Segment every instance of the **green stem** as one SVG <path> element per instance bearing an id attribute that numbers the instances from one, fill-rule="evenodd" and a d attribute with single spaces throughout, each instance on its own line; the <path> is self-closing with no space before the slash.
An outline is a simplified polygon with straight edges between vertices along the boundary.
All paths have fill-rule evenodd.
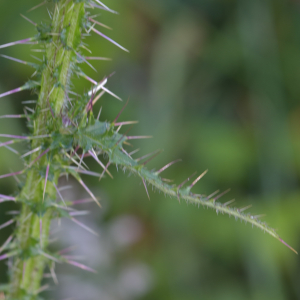
<path id="1" fill-rule="evenodd" d="M 53 171 L 52 178 L 47 180 L 45 192 L 44 192 L 47 165 L 59 163 L 59 155 L 54 155 L 50 161 L 50 156 L 44 155 L 42 158 L 38 159 L 30 169 L 26 172 L 26 181 L 18 198 L 18 200 L 23 202 L 20 216 L 19 215 L 15 241 L 17 246 L 18 254 L 14 259 L 13 266 L 11 272 L 10 290 L 8 296 L 9 300 L 35 299 L 39 291 L 46 263 L 50 260 L 40 253 L 45 252 L 48 244 L 50 223 L 53 216 L 53 208 L 47 208 L 43 210 L 38 208 L 43 207 L 45 202 L 50 200 L 55 201 L 56 197 L 56 190 L 54 184 L 57 184 L 60 174 L 59 170 Z M 34 123 L 34 135 L 49 134 L 55 127 L 56 118 L 59 118 L 64 109 L 66 90 L 71 72 L 72 63 L 76 57 L 75 49 L 77 49 L 81 41 L 80 36 L 82 23 L 84 16 L 84 2 L 76 3 L 70 0 L 61 0 L 55 6 L 51 33 L 52 39 L 51 43 L 46 44 L 46 54 L 47 64 L 42 74 L 41 87 L 37 109 L 40 112 Z M 45 141 L 41 139 L 37 139 L 32 142 L 32 149 L 42 146 Z M 41 150 L 31 156 L 31 161 L 34 161 L 45 150 Z M 45 170 L 44 174 L 41 174 L 41 170 Z"/>

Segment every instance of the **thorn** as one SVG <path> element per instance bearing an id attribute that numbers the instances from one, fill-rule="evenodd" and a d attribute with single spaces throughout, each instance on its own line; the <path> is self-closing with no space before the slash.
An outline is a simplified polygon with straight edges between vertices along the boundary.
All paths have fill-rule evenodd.
<path id="1" fill-rule="evenodd" d="M 47 284 L 44 285 L 34 292 L 35 296 L 36 295 L 48 289 L 49 289 L 50 286 Z"/>
<path id="2" fill-rule="evenodd" d="M 19 152 L 16 150 L 6 145 L 3 146 L 12 152 L 18 155 L 19 155 Z"/>
<path id="3" fill-rule="evenodd" d="M 139 158 L 136 159 L 135 158 L 136 162 L 138 162 L 154 154 L 155 152 L 155 154 L 158 153 L 158 154 L 162 152 L 164 150 L 157 150 L 153 152 L 145 155 Z"/>
<path id="4" fill-rule="evenodd" d="M 70 246 L 59 251 L 58 253 L 59 255 L 63 255 L 64 253 L 68 253 L 72 251 L 78 247 L 77 245 L 72 245 L 74 246 Z"/>
<path id="5" fill-rule="evenodd" d="M 77 93 L 76 93 L 73 91 L 70 90 L 67 92 L 77 97 L 80 97 L 81 95 Z"/>
<path id="6" fill-rule="evenodd" d="M 85 162 L 84 163 L 83 158 L 85 157 L 85 153 L 83 150 L 81 157 L 78 157 L 80 156 L 76 153 L 78 152 L 75 152 L 76 157 L 79 158 L 80 158 L 79 164 L 80 168 L 85 169 L 81 166 L 82 164 L 86 167 L 85 168 L 89 169 Z"/>
<path id="7" fill-rule="evenodd" d="M 38 102 L 35 100 L 25 100 L 27 101 L 23 101 L 20 103 L 25 104 L 35 104 Z"/>
<path id="8" fill-rule="evenodd" d="M 85 57 L 86 60 L 103 60 L 108 61 L 113 60 L 111 58 L 101 57 Z"/>
<path id="9" fill-rule="evenodd" d="M 32 78 L 33 77 L 37 74 L 37 70 L 33 71 L 35 72 L 30 76 Z"/>
<path id="10" fill-rule="evenodd" d="M 77 145 L 75 149 L 72 149 L 71 157 L 72 156 L 74 156 L 74 153 L 75 155 L 80 148 L 81 147 Z"/>
<path id="11" fill-rule="evenodd" d="M 129 156 L 131 156 L 141 150 L 139 148 L 129 153 Z"/>
<path id="12" fill-rule="evenodd" d="M 20 211 L 9 211 L 5 213 L 8 215 L 19 215 L 20 213 Z"/>
<path id="13" fill-rule="evenodd" d="M 83 169 L 84 171 L 84 167 L 81 166 L 82 161 L 81 159 L 79 163 L 66 152 L 64 150 L 64 153 L 66 156 L 67 157 L 74 163 L 77 165 L 77 170 L 75 171 L 79 171 L 79 169 Z M 82 157 L 84 156 L 84 152 L 82 156 Z"/>
<path id="14" fill-rule="evenodd" d="M 45 50 L 43 49 L 32 49 L 29 51 L 36 52 L 45 52 Z"/>
<path id="15" fill-rule="evenodd" d="M 24 170 L 16 172 L 3 175 L 0 175 L 0 179 L 10 177 L 15 175 L 19 175 L 24 173 L 25 172 L 25 168 Z"/>
<path id="16" fill-rule="evenodd" d="M 158 155 L 163 152 L 163 150 L 159 150 L 157 151 L 156 152 L 156 153 L 142 164 L 142 165 L 146 165 L 147 163 L 153 159 Z M 144 157 L 145 159 L 145 156 Z"/>
<path id="17" fill-rule="evenodd" d="M 52 206 L 63 209 L 63 210 L 70 211 L 74 211 L 74 209 L 72 209 L 72 208 L 59 205 L 60 204 L 53 203 Z"/>
<path id="18" fill-rule="evenodd" d="M 0 226 L 0 230 L 10 225 L 16 221 L 13 219 L 12 219 L 7 222 L 1 225 Z"/>
<path id="19" fill-rule="evenodd" d="M 10 95 L 15 93 L 20 92 L 24 90 L 29 89 L 28 84 L 27 86 L 26 84 L 18 88 L 8 91 L 4 93 L 0 94 L 0 98 Z"/>
<path id="20" fill-rule="evenodd" d="M 121 109 L 117 116 L 116 117 L 113 121 L 112 124 L 114 124 L 118 119 L 127 105 L 129 101 L 129 97 L 127 101 L 125 104 Z"/>
<path id="21" fill-rule="evenodd" d="M 27 156 L 40 150 L 41 148 L 41 146 L 40 146 L 36 148 L 35 149 L 28 152 L 22 155 L 21 158 L 23 158 Z"/>
<path id="22" fill-rule="evenodd" d="M 92 28 L 96 27 L 96 24 L 94 23 L 88 28 L 89 29 L 85 28 L 86 34 L 88 36 L 90 36 L 90 31 L 91 33 Z"/>
<path id="23" fill-rule="evenodd" d="M 83 260 L 86 258 L 84 256 L 74 255 L 64 255 L 63 257 L 66 259 L 72 259 Z"/>
<path id="24" fill-rule="evenodd" d="M 91 97 L 86 106 L 86 111 L 88 114 L 89 111 L 93 112 L 93 104 L 94 94 L 92 94 Z"/>
<path id="25" fill-rule="evenodd" d="M 187 182 L 197 173 L 195 171 L 192 175 L 185 180 L 179 185 L 178 186 L 177 188 L 178 190 Z"/>
<path id="26" fill-rule="evenodd" d="M 36 39 L 34 38 L 26 38 L 28 39 L 18 40 L 20 41 L 11 42 L 6 44 L 0 45 L 0 49 L 12 46 L 19 44 L 36 44 L 39 42 L 34 40 Z"/>
<path id="27" fill-rule="evenodd" d="M 109 171 L 108 171 L 104 165 L 98 158 L 94 150 L 92 148 L 92 152 L 91 150 L 88 151 L 96 161 L 105 171 L 106 169 L 106 173 L 113 179 L 113 177 Z"/>
<path id="28" fill-rule="evenodd" d="M 0 256 L 0 261 L 3 260 L 7 259 L 8 258 L 17 254 L 19 252 L 15 251 L 13 252 L 4 254 Z"/>
<path id="29" fill-rule="evenodd" d="M 74 216 L 79 216 L 86 215 L 90 214 L 90 211 L 71 211 L 70 213 L 69 211 L 69 215 L 73 217 Z"/>
<path id="30" fill-rule="evenodd" d="M 80 168 L 82 163 L 83 163 L 83 160 L 85 153 L 83 150 L 81 157 L 80 156 L 79 166 Z M 85 163 L 84 164 L 86 167 L 87 167 Z M 75 151 L 75 153 L 76 153 L 76 152 Z M 79 168 L 78 167 L 78 169 L 79 169 Z"/>
<path id="31" fill-rule="evenodd" d="M 82 269 L 93 273 L 97 273 L 97 271 L 95 271 L 95 270 L 84 265 L 75 261 L 69 260 L 67 260 L 67 264 L 68 263 L 72 265 Z"/>
<path id="32" fill-rule="evenodd" d="M 190 189 L 204 176 L 208 171 L 209 170 L 205 170 L 202 174 L 197 177 L 189 187 Z"/>
<path id="33" fill-rule="evenodd" d="M 101 174 L 99 173 L 94 172 L 80 169 L 76 169 L 76 172 L 83 174 L 92 176 L 97 177 L 101 176 Z"/>
<path id="34" fill-rule="evenodd" d="M 136 124 L 140 122 L 138 121 L 125 121 L 123 122 L 119 122 L 114 124 L 114 126 L 120 126 L 127 125 Z"/>
<path id="35" fill-rule="evenodd" d="M 159 174 L 165 170 L 172 165 L 180 161 L 183 161 L 181 159 L 177 159 L 177 160 L 171 162 L 166 165 L 157 171 L 156 170 L 155 174 Z"/>
<path id="36" fill-rule="evenodd" d="M 134 126 L 131 126 L 122 136 L 117 142 L 115 146 L 116 146 L 125 138 L 127 138 L 126 135 L 132 128 Z"/>
<path id="37" fill-rule="evenodd" d="M 7 147 L 7 145 L 15 143 L 15 141 L 13 140 L 9 141 L 1 143 L 0 142 L 0 147 L 4 147 L 2 146 Z"/>
<path id="38" fill-rule="evenodd" d="M 49 259 L 57 263 L 61 263 L 61 261 L 60 261 L 56 258 L 41 250 L 39 250 L 39 253 Z"/>
<path id="39" fill-rule="evenodd" d="M 90 29 L 99 35 L 115 45 L 121 49 L 127 52 L 130 52 L 125 48 L 121 46 L 121 45 L 117 43 L 113 40 L 99 31 L 94 28 L 92 28 Z"/>
<path id="40" fill-rule="evenodd" d="M 78 73 L 78 75 L 79 75 L 86 79 L 95 85 L 99 84 L 97 83 L 98 82 L 94 80 L 85 74 L 81 72 L 82 73 Z"/>
<path id="41" fill-rule="evenodd" d="M 90 53 L 92 53 L 92 51 L 88 49 L 88 48 L 81 44 L 80 47 L 84 49 Z"/>
<path id="42" fill-rule="evenodd" d="M 72 205 L 80 204 L 93 202 L 93 199 L 89 198 L 85 198 L 87 199 L 84 199 L 72 201 Z"/>
<path id="43" fill-rule="evenodd" d="M 143 139 L 152 138 L 152 136 L 128 136 L 125 138 L 129 140 L 138 139 Z"/>
<path id="44" fill-rule="evenodd" d="M 99 1 L 100 0 L 94 0 L 97 2 L 102 6 L 100 6 L 90 2 L 89 4 L 93 7 L 94 7 L 110 12 L 116 14 L 117 14 L 119 13 L 110 9 Z"/>
<path id="45" fill-rule="evenodd" d="M 79 58 L 80 58 L 89 66 L 95 71 L 97 72 L 97 71 L 84 57 L 80 54 L 74 50 L 74 51 Z"/>
<path id="46" fill-rule="evenodd" d="M 99 235 L 93 230 L 87 226 L 80 222 L 76 219 L 72 217 L 70 219 L 78 225 L 86 230 L 91 233 L 97 236 Z"/>
<path id="47" fill-rule="evenodd" d="M 249 208 L 253 206 L 251 205 L 249 205 L 245 207 L 237 210 L 240 212 L 242 212 L 248 209 Z"/>
<path id="48" fill-rule="evenodd" d="M 41 63 L 44 62 L 42 60 L 37 57 L 33 55 L 30 55 L 31 57 L 37 60 Z"/>
<path id="49" fill-rule="evenodd" d="M 14 201 L 17 199 L 14 197 L 5 195 L 1 194 L 0 193 L 0 198 L 7 200 L 11 200 Z"/>
<path id="50" fill-rule="evenodd" d="M 124 148 L 121 148 L 121 151 L 125 154 L 132 159 L 132 158 L 127 152 Z"/>
<path id="51" fill-rule="evenodd" d="M 211 194 L 205 198 L 209 199 L 213 197 L 213 196 L 219 192 L 219 190 L 217 190 Z"/>
<path id="52" fill-rule="evenodd" d="M 67 206 L 58 188 L 54 182 L 53 183 L 53 184 L 57 192 L 57 193 L 64 204 L 66 206 Z"/>
<path id="53" fill-rule="evenodd" d="M 35 159 L 28 165 L 28 169 L 29 168 L 37 161 L 43 156 L 49 152 L 50 150 L 50 148 L 49 148 L 44 151 Z"/>
<path id="54" fill-rule="evenodd" d="M 99 22 L 96 20 L 95 20 L 90 17 L 88 19 L 92 22 L 97 24 L 107 29 L 112 30 L 112 28 L 104 24 Z"/>
<path id="55" fill-rule="evenodd" d="M 37 26 L 37 23 L 34 22 L 25 16 L 21 14 L 20 13 L 21 17 L 22 17 L 29 22 L 35 26 Z"/>
<path id="56" fill-rule="evenodd" d="M 90 16 L 92 18 L 96 18 L 102 15 L 100 14 L 102 13 L 100 13 Z"/>
<path id="57" fill-rule="evenodd" d="M 25 108 L 24 106 L 23 110 L 26 116 L 27 121 L 30 122 L 30 118 L 26 109 Z"/>
<path id="58" fill-rule="evenodd" d="M 224 207 L 225 205 L 225 207 L 229 205 L 234 202 L 235 202 L 235 199 L 233 199 L 223 204 Z"/>
<path id="59" fill-rule="evenodd" d="M 100 208 L 101 206 L 98 200 L 97 199 L 89 189 L 84 183 L 80 177 L 76 179 L 78 180 L 78 181 L 88 193 L 97 204 Z"/>
<path id="60" fill-rule="evenodd" d="M 0 256 L 0 261 L 8 258 L 7 254 L 4 254 Z"/>
<path id="61" fill-rule="evenodd" d="M 298 254 L 298 252 L 289 245 L 283 240 L 280 238 L 279 237 L 279 241 L 282 243 L 295 253 Z"/>
<path id="62" fill-rule="evenodd" d="M 67 186 L 63 186 L 59 188 L 59 191 L 63 191 L 66 190 L 71 189 L 74 187 L 71 185 L 65 185 Z"/>
<path id="63" fill-rule="evenodd" d="M 105 91 L 102 90 L 94 99 L 92 103 L 93 107 L 97 101 L 105 94 Z"/>
<path id="64" fill-rule="evenodd" d="M 0 119 L 11 118 L 26 118 L 26 116 L 21 114 L 19 115 L 4 115 L 0 116 Z"/>
<path id="65" fill-rule="evenodd" d="M 4 252 L 2 251 L 5 250 L 6 246 L 10 243 L 13 238 L 13 235 L 10 235 L 8 238 L 0 248 L 0 253 Z"/>
<path id="66" fill-rule="evenodd" d="M 232 189 L 227 189 L 227 190 L 223 192 L 217 196 L 212 199 L 215 201 L 230 191 Z"/>
<path id="67" fill-rule="evenodd" d="M 102 110 L 102 105 L 99 110 L 99 112 L 97 116 L 97 120 L 99 120 Z M 101 96 L 102 96 L 102 95 L 101 94 Z"/>
<path id="68" fill-rule="evenodd" d="M 113 13 L 119 14 L 117 12 L 112 10 L 105 5 L 100 1 L 99 0 L 95 0 L 96 2 L 105 8 L 109 11 Z"/>
<path id="69" fill-rule="evenodd" d="M 163 178 L 161 178 L 162 181 L 171 183 L 172 182 L 174 181 L 169 179 Z"/>
<path id="70" fill-rule="evenodd" d="M 44 201 L 46 189 L 48 177 L 50 165 L 49 162 L 46 169 L 45 180 L 44 186 L 43 197 L 43 201 Z"/>
<path id="71" fill-rule="evenodd" d="M 35 110 L 30 108 L 26 106 L 23 108 L 25 109 L 33 114 L 34 114 L 35 111 L 33 111 Z"/>
<path id="72" fill-rule="evenodd" d="M 253 216 L 254 219 L 261 218 L 266 216 L 266 214 L 260 214 L 262 215 L 257 215 Z"/>
<path id="73" fill-rule="evenodd" d="M 106 171 L 107 173 L 107 170 L 111 163 L 109 161 L 106 166 L 105 167 L 105 168 L 99 178 L 99 182 L 101 180 L 105 173 Z"/>
<path id="74" fill-rule="evenodd" d="M 94 94 L 95 94 L 107 83 L 108 79 L 108 77 L 105 78 L 101 81 L 98 83 L 97 82 L 95 83 L 96 87 L 95 87 L 90 91 L 88 92 L 88 96 L 90 97 Z"/>
<path id="75" fill-rule="evenodd" d="M 47 7 L 47 11 L 49 15 L 49 17 L 52 21 L 53 18 L 53 16 Z"/>
<path id="76" fill-rule="evenodd" d="M 147 188 L 146 183 L 143 177 L 142 180 L 147 194 L 149 201 L 150 199 L 150 198 Z"/>
<path id="77" fill-rule="evenodd" d="M 43 5 L 47 3 L 47 1 L 45 1 L 33 7 L 26 12 L 28 12 L 32 11 Z"/>
<path id="78" fill-rule="evenodd" d="M 124 101 L 122 99 L 112 92 L 103 86 L 102 89 L 103 90 L 107 93 L 114 97 L 115 98 L 121 101 Z"/>
<path id="79" fill-rule="evenodd" d="M 29 137 L 27 136 L 10 135 L 11 134 L 0 134 L 0 137 L 8 138 L 21 139 L 29 139 Z"/>
<path id="80" fill-rule="evenodd" d="M 0 56 L 13 61 L 27 65 L 28 65 L 35 68 L 36 66 L 36 64 L 28 62 L 12 57 L 6 55 L 0 54 Z"/>

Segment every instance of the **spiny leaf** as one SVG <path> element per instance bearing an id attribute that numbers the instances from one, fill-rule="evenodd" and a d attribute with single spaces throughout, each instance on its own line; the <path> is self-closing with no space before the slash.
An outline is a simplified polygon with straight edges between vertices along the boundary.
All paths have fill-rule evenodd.
<path id="1" fill-rule="evenodd" d="M 248 213 L 248 214 L 243 213 L 243 209 L 234 208 L 228 207 L 228 203 L 223 204 L 215 201 L 229 191 L 228 190 L 215 197 L 210 199 L 213 195 L 207 197 L 203 196 L 195 195 L 190 191 L 194 184 L 205 175 L 206 171 L 199 176 L 188 188 L 182 188 L 182 185 L 176 186 L 167 184 L 159 175 L 159 174 L 164 168 L 157 172 L 146 169 L 144 165 L 140 164 L 122 151 L 121 145 L 114 148 L 111 147 L 114 143 L 121 135 L 112 131 L 113 126 L 108 123 L 103 123 L 96 121 L 94 125 L 88 126 L 83 130 L 80 130 L 80 137 L 79 141 L 83 141 L 91 147 L 98 147 L 108 155 L 110 163 L 123 167 L 129 172 L 140 176 L 146 189 L 147 195 L 149 196 L 146 185 L 148 183 L 158 190 L 176 199 L 182 199 L 187 202 L 205 206 L 213 209 L 217 212 L 224 213 L 249 223 L 257 227 L 266 232 L 297 253 L 293 248 L 284 242 L 273 228 L 269 227 L 266 223 L 261 221 L 256 217 Z M 121 144 L 128 138 L 124 136 Z"/>

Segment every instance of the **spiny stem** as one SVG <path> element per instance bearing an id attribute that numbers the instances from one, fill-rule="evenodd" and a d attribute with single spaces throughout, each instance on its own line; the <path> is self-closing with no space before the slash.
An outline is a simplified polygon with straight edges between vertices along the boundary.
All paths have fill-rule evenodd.
<path id="1" fill-rule="evenodd" d="M 25 297 L 34 297 L 40 288 L 41 282 L 47 256 L 40 254 L 32 256 L 24 254 L 38 248 L 41 254 L 48 245 L 49 228 L 51 220 L 53 216 L 53 209 L 49 208 L 38 214 L 32 214 L 31 205 L 39 205 L 44 198 L 45 203 L 51 199 L 56 199 L 56 187 L 60 173 L 60 171 L 53 171 L 51 182 L 49 179 L 49 163 L 45 156 L 40 156 L 49 152 L 41 149 L 44 140 L 36 139 L 32 141 L 32 149 L 38 149 L 30 151 L 31 159 L 35 166 L 37 163 L 41 169 L 44 165 L 46 169 L 46 176 L 42 181 L 37 168 L 30 169 L 27 173 L 26 182 L 17 200 L 23 201 L 21 214 L 18 220 L 18 227 L 15 241 L 20 255 L 15 257 L 14 264 L 12 268 L 10 290 L 8 295 L 8 299 L 23 299 Z M 77 54 L 71 49 L 75 49 L 79 46 L 78 37 L 80 34 L 81 25 L 84 14 L 84 2 L 74 3 L 68 0 L 61 0 L 56 5 L 54 12 L 52 27 L 52 33 L 60 33 L 64 32 L 64 39 L 59 35 L 54 35 L 51 43 L 45 45 L 46 48 L 47 66 L 42 73 L 42 78 L 39 98 L 37 106 L 41 111 L 49 107 L 53 110 L 55 115 L 59 115 L 64 107 L 66 89 L 70 75 L 70 68 L 73 58 Z M 53 117 L 49 111 L 40 112 L 38 119 L 34 122 L 34 136 L 48 133 L 51 128 Z M 52 164 L 59 158 L 52 157 Z M 69 9 L 73 5 L 73 10 Z"/>
<path id="2" fill-rule="evenodd" d="M 102 179 L 105 173 L 112 177 L 108 168 L 113 164 L 141 177 L 148 199 L 150 196 L 147 187 L 149 185 L 176 199 L 205 206 L 247 222 L 267 232 L 295 252 L 297 252 L 283 241 L 275 231 L 256 217 L 242 212 L 249 207 L 239 209 L 229 207 L 230 201 L 223 204 L 216 201 L 228 191 L 217 195 L 218 191 L 208 196 L 197 195 L 190 192 L 194 185 L 205 175 L 206 171 L 199 176 L 188 186 L 184 187 L 193 175 L 178 185 L 170 185 L 168 180 L 160 177 L 160 173 L 178 161 L 172 161 L 157 171 L 150 171 L 144 166 L 161 151 L 157 151 L 134 160 L 131 156 L 137 151 L 129 153 L 125 150 L 129 140 L 149 138 L 151 136 L 126 136 L 130 129 L 124 134 L 118 133 L 122 126 L 137 123 L 133 121 L 117 122 L 127 102 L 112 123 L 99 121 L 101 109 L 96 120 L 93 111 L 95 102 L 106 92 L 117 99 L 123 100 L 105 87 L 110 75 L 99 82 L 84 74 L 77 63 L 85 62 L 93 68 L 87 60 L 104 59 L 100 57 L 86 57 L 80 53 L 79 47 L 89 50 L 81 43 L 81 29 L 84 28 L 86 32 L 92 31 L 124 50 L 126 49 L 93 27 L 90 22 L 101 24 L 85 14 L 85 7 L 96 7 L 105 11 L 114 12 L 98 0 L 77 0 L 55 0 L 53 15 L 49 13 L 52 23 L 48 26 L 34 24 L 38 30 L 37 36 L 0 46 L 2 48 L 20 44 L 36 43 L 42 46 L 45 58 L 40 65 L 28 63 L 9 56 L 1 55 L 5 58 L 34 67 L 39 81 L 29 81 L 20 87 L 2 94 L 0 98 L 28 89 L 40 90 L 36 110 L 25 106 L 25 115 L 5 115 L 0 118 L 13 118 L 25 116 L 33 129 L 31 136 L 19 136 L 7 134 L 0 134 L 1 138 L 13 139 L 0 144 L 1 148 L 19 142 L 31 143 L 31 150 L 20 157 L 25 159 L 25 169 L 0 176 L 0 178 L 26 174 L 26 180 L 18 196 L 0 195 L 0 202 L 13 201 L 22 204 L 21 211 L 9 221 L 0 225 L 0 229 L 10 225 L 16 221 L 17 225 L 16 233 L 8 238 L 0 250 L 0 261 L 13 256 L 13 264 L 10 271 L 10 282 L 7 300 L 37 300 L 37 294 L 45 289 L 48 285 L 40 286 L 46 263 L 51 264 L 50 268 L 53 280 L 57 282 L 53 263 L 65 262 L 87 271 L 96 272 L 91 268 L 70 259 L 70 256 L 63 256 L 63 251 L 53 254 L 48 251 L 50 222 L 55 217 L 68 217 L 75 223 L 95 235 L 94 231 L 73 217 L 88 213 L 72 209 L 70 205 L 94 201 L 101 207 L 98 199 L 81 178 L 80 174 L 96 176 Z M 72 175 L 92 198 L 65 202 L 58 187 L 58 180 L 61 174 Z M 81 96 L 69 89 L 71 73 L 78 74 L 93 84 L 92 89 Z M 103 169 L 101 174 L 89 171 L 83 159 L 90 155 Z M 98 157 L 104 154 L 108 161 L 104 163 Z M 76 95 L 76 103 L 70 98 Z M 56 203 L 57 194 L 61 201 Z M 143 164 L 139 161 L 148 158 Z M 73 162 L 77 166 L 70 166 Z"/>

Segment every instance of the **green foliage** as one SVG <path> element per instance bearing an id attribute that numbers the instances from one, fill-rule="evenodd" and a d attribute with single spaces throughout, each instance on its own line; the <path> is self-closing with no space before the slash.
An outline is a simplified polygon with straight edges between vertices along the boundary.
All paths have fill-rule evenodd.
<path id="1" fill-rule="evenodd" d="M 30 155 L 24 160 L 25 169 L 18 173 L 11 173 L 6 176 L 25 174 L 26 179 L 19 194 L 14 200 L 22 205 L 21 215 L 16 218 L 17 226 L 14 234 L 3 250 L 7 251 L 1 258 L 13 257 L 14 261 L 10 273 L 10 282 L 7 294 L 7 300 L 28 299 L 39 299 L 41 281 L 45 267 L 54 263 L 65 262 L 86 270 L 94 271 L 88 267 L 68 259 L 58 253 L 51 253 L 48 249 L 50 224 L 53 219 L 65 217 L 73 219 L 69 207 L 73 203 L 65 203 L 57 198 L 58 179 L 63 174 L 72 175 L 86 190 L 96 203 L 100 205 L 98 200 L 83 182 L 80 174 L 95 175 L 101 179 L 107 174 L 111 176 L 108 169 L 111 164 L 140 177 L 148 195 L 147 184 L 179 201 L 184 200 L 190 203 L 207 207 L 249 223 L 268 233 L 295 251 L 280 238 L 274 229 L 269 227 L 256 216 L 244 212 L 247 208 L 229 208 L 229 202 L 223 203 L 217 201 L 224 193 L 207 196 L 192 193 L 191 188 L 205 175 L 206 171 L 195 179 L 191 185 L 184 187 L 189 178 L 179 185 L 171 185 L 159 174 L 173 163 L 156 171 L 150 171 L 145 166 L 158 152 L 146 157 L 135 159 L 125 150 L 131 139 L 146 138 L 142 136 L 130 136 L 118 132 L 126 122 L 117 122 L 120 113 L 112 123 L 99 121 L 94 115 L 93 110 L 94 101 L 99 95 L 99 90 L 110 93 L 105 87 L 108 77 L 98 83 L 86 76 L 78 64 L 87 61 L 79 49 L 84 45 L 82 41 L 82 30 L 89 31 L 94 29 L 84 5 L 99 6 L 92 1 L 55 1 L 52 23 L 48 25 L 42 24 L 36 26 L 38 33 L 34 38 L 0 46 L 4 47 L 22 43 L 37 43 L 45 52 L 45 56 L 40 65 L 28 64 L 36 69 L 35 80 L 31 80 L 21 87 L 1 95 L 1 97 L 30 88 L 39 94 L 36 110 L 28 118 L 28 124 L 32 134 L 25 137 L 14 137 L 10 144 L 26 139 L 30 141 Z M 68 97 L 72 94 L 71 85 L 71 78 L 74 73 L 89 80 L 93 85 L 92 90 L 72 102 Z M 86 170 L 82 164 L 85 155 L 90 155 L 104 169 L 100 175 Z M 102 37 L 124 49 L 119 45 L 103 35 Z M 100 8 L 110 11 L 107 7 L 101 4 Z M 1 200 L 12 200 L 3 195 Z M 98 156 L 107 160 L 105 165 Z"/>

